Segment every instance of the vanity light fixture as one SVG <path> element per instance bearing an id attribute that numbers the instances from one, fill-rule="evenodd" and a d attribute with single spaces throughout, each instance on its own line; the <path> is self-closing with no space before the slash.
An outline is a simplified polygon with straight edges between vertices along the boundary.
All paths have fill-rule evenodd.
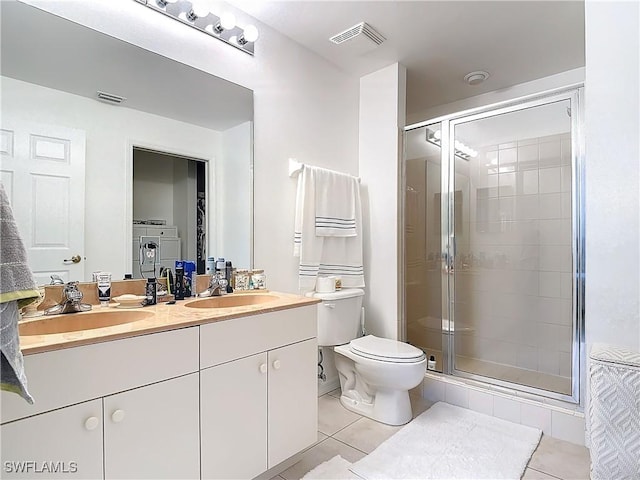
<path id="1" fill-rule="evenodd" d="M 136 2 L 207 34 L 251 55 L 254 55 L 254 45 L 259 36 L 257 28 L 251 24 L 243 28 L 237 26 L 235 16 L 231 13 L 216 14 L 209 11 L 207 0 L 135 0 Z"/>
<path id="2" fill-rule="evenodd" d="M 466 145 L 459 140 L 455 140 L 454 145 L 454 154 L 460 158 L 467 161 L 471 158 L 477 157 L 478 153 L 477 151 Z M 439 147 L 441 146 L 441 131 L 439 130 L 433 131 L 427 128 L 426 133 L 426 140 L 430 143 Z"/>

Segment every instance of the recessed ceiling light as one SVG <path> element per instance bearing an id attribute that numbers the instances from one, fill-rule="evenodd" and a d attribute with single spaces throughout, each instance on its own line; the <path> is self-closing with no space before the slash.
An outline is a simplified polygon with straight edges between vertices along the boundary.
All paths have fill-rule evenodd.
<path id="1" fill-rule="evenodd" d="M 477 85 L 485 81 L 491 75 L 485 71 L 473 71 L 464 76 L 464 80 L 470 85 Z"/>

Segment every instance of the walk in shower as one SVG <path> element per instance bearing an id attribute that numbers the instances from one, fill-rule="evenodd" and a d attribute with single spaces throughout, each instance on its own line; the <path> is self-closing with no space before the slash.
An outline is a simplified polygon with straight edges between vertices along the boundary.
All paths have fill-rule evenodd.
<path id="1" fill-rule="evenodd" d="M 584 262 L 580 101 L 582 89 L 573 89 L 446 117 L 406 127 L 404 139 L 404 333 L 407 341 L 425 351 L 436 371 L 542 396 L 580 403 L 580 374 L 583 343 L 583 284 Z"/>

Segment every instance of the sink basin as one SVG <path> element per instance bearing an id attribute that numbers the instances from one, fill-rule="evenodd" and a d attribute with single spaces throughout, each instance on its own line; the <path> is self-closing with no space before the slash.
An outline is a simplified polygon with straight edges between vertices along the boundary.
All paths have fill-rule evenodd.
<path id="1" fill-rule="evenodd" d="M 185 304 L 186 307 L 195 308 L 223 308 L 247 306 L 268 303 L 276 300 L 280 297 L 264 294 L 244 294 L 235 296 L 231 295 L 230 296 L 210 297 L 192 301 Z"/>
<path id="2" fill-rule="evenodd" d="M 19 335 L 22 336 L 54 334 L 87 330 L 129 323 L 152 317 L 155 313 L 142 311 L 104 311 L 100 312 L 95 312 L 68 314 L 48 318 L 44 318 L 19 324 Z"/>

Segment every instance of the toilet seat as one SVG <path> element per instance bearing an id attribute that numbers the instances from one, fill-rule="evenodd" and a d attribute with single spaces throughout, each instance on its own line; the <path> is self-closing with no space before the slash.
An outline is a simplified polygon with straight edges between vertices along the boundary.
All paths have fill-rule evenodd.
<path id="1" fill-rule="evenodd" d="M 350 351 L 355 355 L 373 360 L 391 363 L 418 363 L 424 361 L 426 357 L 423 351 L 411 345 L 394 340 L 382 338 L 371 335 L 352 340 L 349 344 Z"/>

